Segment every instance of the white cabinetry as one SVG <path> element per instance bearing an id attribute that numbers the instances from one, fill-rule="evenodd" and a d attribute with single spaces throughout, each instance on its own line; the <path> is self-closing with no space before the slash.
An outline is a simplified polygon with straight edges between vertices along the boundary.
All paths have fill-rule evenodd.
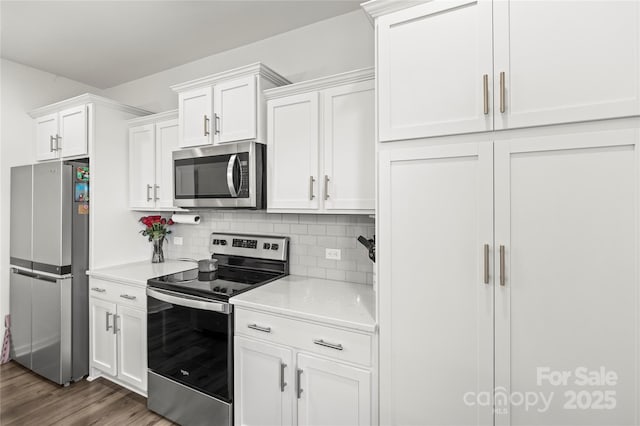
<path id="1" fill-rule="evenodd" d="M 36 159 L 39 161 L 88 155 L 88 143 L 90 119 L 91 115 L 88 113 L 90 106 L 83 104 L 42 116 L 35 116 L 36 130 Z"/>
<path id="2" fill-rule="evenodd" d="M 268 210 L 274 212 L 352 213 L 373 213 L 375 206 L 375 177 L 374 93 L 373 70 L 365 69 L 270 90 L 264 93 L 268 100 L 268 161 Z"/>
<path id="3" fill-rule="evenodd" d="M 372 335 L 349 331 L 245 309 L 236 309 L 235 366 L 235 425 L 318 425 L 372 425 Z"/>
<path id="4" fill-rule="evenodd" d="M 258 63 L 179 84 L 171 87 L 179 94 L 179 147 L 188 147 L 248 140 L 265 141 L 265 102 L 262 94 L 263 90 L 287 84 L 290 82 L 263 64 Z"/>
<path id="5" fill-rule="evenodd" d="M 640 284 L 638 276 L 639 167 L 640 121 L 563 127 L 554 130 L 534 129 L 505 136 L 510 139 L 493 142 L 493 134 L 479 135 L 477 143 L 460 143 L 441 146 L 400 146 L 380 151 L 379 240 L 380 424 L 460 424 L 495 425 L 568 424 L 636 424 L 640 410 L 640 395 L 636 384 L 640 378 L 640 324 Z M 566 409 L 571 393 L 587 392 L 590 401 L 606 390 L 614 391 L 617 405 L 609 409 Z M 589 371 L 613 371 L 619 378 L 614 385 L 596 387 L 577 384 L 577 369 L 582 367 Z M 507 395 L 523 395 L 533 391 L 556 396 L 547 410 L 540 406 L 526 407 Z M 572 374 L 566 386 L 539 378 L 541 369 Z M 491 395 L 496 388 L 495 415 L 492 404 L 482 404 L 483 395 Z"/>
<path id="6" fill-rule="evenodd" d="M 120 284 L 95 278 L 90 278 L 90 296 L 89 300 L 90 318 L 90 376 L 95 377 L 102 375 L 139 393 L 146 394 L 147 380 L 146 303 L 145 288 Z"/>
<path id="7" fill-rule="evenodd" d="M 174 150 L 178 149 L 178 128 L 177 111 L 171 111 L 166 113 L 156 114 L 129 121 L 129 184 L 129 199 L 131 208 L 148 210 L 159 209 L 173 209 L 173 167 L 172 154 Z"/>
<path id="8" fill-rule="evenodd" d="M 540 2 L 517 1 L 465 0 L 456 1 L 437 0 L 379 16 L 389 1 L 371 1 L 364 6 L 376 18 L 379 104 L 379 138 L 386 141 L 571 122 L 625 116 L 640 115 L 640 3 L 636 1 Z"/>

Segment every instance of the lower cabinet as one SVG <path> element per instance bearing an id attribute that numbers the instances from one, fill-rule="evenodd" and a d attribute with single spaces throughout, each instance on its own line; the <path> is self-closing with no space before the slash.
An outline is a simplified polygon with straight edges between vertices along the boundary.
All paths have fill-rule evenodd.
<path id="1" fill-rule="evenodd" d="M 261 314 L 245 328 L 245 315 L 252 316 L 251 312 L 237 309 L 235 348 L 234 397 L 235 425 L 372 425 L 372 408 L 372 371 L 369 361 L 363 361 L 363 365 L 357 365 L 339 360 L 345 351 L 351 350 L 349 339 L 337 341 L 328 341 L 334 328 L 324 327 L 328 333 L 318 334 L 318 326 L 274 316 L 272 322 L 268 315 Z M 300 339 L 317 342 L 318 352 L 301 349 L 302 344 L 295 342 Z M 326 355 L 326 351 L 336 351 L 335 358 Z"/>
<path id="2" fill-rule="evenodd" d="M 90 279 L 90 358 L 91 376 L 103 376 L 140 393 L 146 394 L 147 384 L 146 312 L 144 294 L 144 288 L 129 288 L 129 286 L 96 279 Z"/>

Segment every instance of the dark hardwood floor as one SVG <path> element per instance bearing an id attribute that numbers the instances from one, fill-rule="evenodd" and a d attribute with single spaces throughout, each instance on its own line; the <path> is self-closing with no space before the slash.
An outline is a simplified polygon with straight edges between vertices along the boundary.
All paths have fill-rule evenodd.
<path id="1" fill-rule="evenodd" d="M 0 426 L 17 425 L 170 425 L 174 423 L 146 409 L 146 399 L 121 387 L 101 378 L 91 382 L 83 380 L 65 388 L 40 377 L 12 361 L 0 367 Z"/>

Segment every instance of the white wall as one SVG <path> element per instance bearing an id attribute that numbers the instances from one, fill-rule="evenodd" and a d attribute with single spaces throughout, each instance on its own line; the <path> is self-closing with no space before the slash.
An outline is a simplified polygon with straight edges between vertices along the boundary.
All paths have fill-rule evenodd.
<path id="1" fill-rule="evenodd" d="M 340 16 L 316 23 L 281 34 L 235 49 L 207 57 L 164 71 L 105 90 L 105 95 L 124 103 L 152 111 L 159 112 L 177 108 L 177 95 L 168 86 L 256 62 L 262 62 L 293 82 L 297 82 L 361 68 L 370 67 L 374 65 L 374 31 L 364 12 L 358 10 Z"/>
<path id="2" fill-rule="evenodd" d="M 4 315 L 9 313 L 9 252 L 10 170 L 11 166 L 33 163 L 35 159 L 34 149 L 35 129 L 32 119 L 28 116 L 27 112 L 37 107 L 42 106 L 87 92 L 102 94 L 99 89 L 3 59 L 0 63 L 0 221 L 0 318 L 3 326 Z"/>

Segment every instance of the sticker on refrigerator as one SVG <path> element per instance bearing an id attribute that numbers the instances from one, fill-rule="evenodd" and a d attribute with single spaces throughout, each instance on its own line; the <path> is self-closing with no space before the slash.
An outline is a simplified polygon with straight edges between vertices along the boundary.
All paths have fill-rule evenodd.
<path id="1" fill-rule="evenodd" d="M 83 204 L 79 204 L 78 207 L 78 214 L 81 215 L 87 215 L 89 212 L 89 204 L 85 203 Z"/>
<path id="2" fill-rule="evenodd" d="M 75 189 L 74 200 L 77 202 L 85 202 L 89 201 L 89 184 L 87 183 L 76 183 L 75 185 Z"/>
<path id="3" fill-rule="evenodd" d="M 76 170 L 76 180 L 82 182 L 88 182 L 89 180 L 89 167 L 78 167 Z"/>

